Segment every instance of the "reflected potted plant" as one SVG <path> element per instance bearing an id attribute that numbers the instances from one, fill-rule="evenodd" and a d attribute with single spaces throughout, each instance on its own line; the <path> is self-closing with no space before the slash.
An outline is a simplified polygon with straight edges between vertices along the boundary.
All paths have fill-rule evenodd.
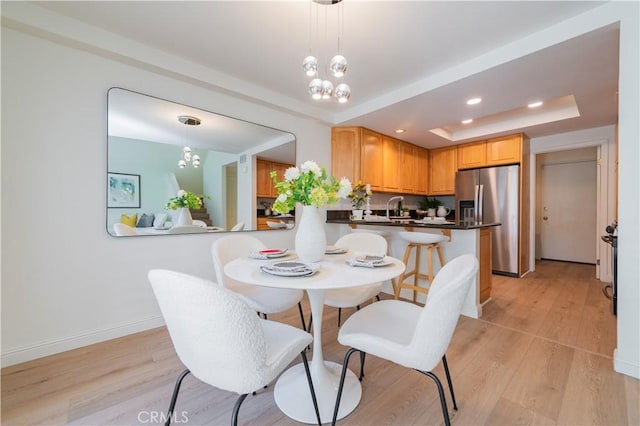
<path id="1" fill-rule="evenodd" d="M 166 209 L 178 210 L 178 214 L 176 219 L 174 219 L 174 226 L 192 225 L 192 219 L 190 209 L 199 210 L 203 205 L 203 199 L 209 199 L 209 197 L 204 195 L 197 195 L 192 192 L 183 190 L 179 190 L 175 197 L 170 198 L 166 205 Z"/>

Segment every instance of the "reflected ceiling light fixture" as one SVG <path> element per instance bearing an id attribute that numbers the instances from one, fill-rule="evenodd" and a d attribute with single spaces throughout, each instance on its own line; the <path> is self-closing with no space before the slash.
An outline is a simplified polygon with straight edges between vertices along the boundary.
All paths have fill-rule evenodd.
<path id="1" fill-rule="evenodd" d="M 394 133 L 399 134 L 405 133 L 406 129 L 399 128 L 394 130 Z"/>
<path id="2" fill-rule="evenodd" d="M 462 120 L 461 123 L 464 124 L 469 124 L 473 122 L 473 119 L 464 119 L 466 120 Z"/>
<path id="3" fill-rule="evenodd" d="M 482 102 L 482 99 L 478 97 L 474 98 L 472 98 L 466 101 L 467 105 L 473 105 L 478 104 Z"/>
<path id="4" fill-rule="evenodd" d="M 183 149 L 183 156 L 178 162 L 179 168 L 185 168 L 188 163 L 191 163 L 194 168 L 198 168 L 200 165 L 200 157 L 196 154 L 192 154 L 192 151 L 187 142 Z M 179 115 L 178 119 L 181 123 L 187 126 L 197 126 L 201 124 L 201 120 L 197 117 L 185 115 Z M 188 142 L 187 138 L 184 139 Z"/>
<path id="5" fill-rule="evenodd" d="M 537 102 L 533 102 L 529 104 L 528 103 L 528 108 L 535 108 L 539 107 L 543 105 L 543 102 L 541 101 L 535 101 Z"/>
<path id="6" fill-rule="evenodd" d="M 339 79 L 343 77 L 347 71 L 347 60 L 341 53 L 341 41 L 343 33 L 343 11 L 342 0 L 310 0 L 309 5 L 309 54 L 303 61 L 303 69 L 306 75 L 313 78 L 308 85 L 308 92 L 314 100 L 327 100 L 334 98 L 340 103 L 345 103 L 350 99 L 351 93 L 350 87 L 345 83 L 340 83 L 334 86 L 333 82 L 319 77 L 320 69 L 319 71 L 318 60 L 313 53 L 312 32 L 313 12 L 315 8 L 315 38 L 317 43 L 319 30 L 319 14 L 318 5 L 325 6 L 329 6 L 339 4 L 338 15 L 338 53 L 330 60 L 327 72 L 334 77 Z M 325 17 L 325 41 L 327 37 L 327 18 L 328 10 L 324 7 Z M 320 50 L 316 44 L 315 51 Z"/>

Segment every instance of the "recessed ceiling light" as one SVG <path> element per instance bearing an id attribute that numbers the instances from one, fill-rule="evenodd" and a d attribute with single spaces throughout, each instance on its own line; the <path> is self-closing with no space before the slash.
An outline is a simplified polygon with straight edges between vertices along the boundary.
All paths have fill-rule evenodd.
<path id="1" fill-rule="evenodd" d="M 529 109 L 530 108 L 536 108 L 542 105 L 543 103 L 542 101 L 538 101 L 528 104 Z"/>
<path id="2" fill-rule="evenodd" d="M 462 120 L 461 123 L 464 124 L 469 124 L 473 122 L 473 119 L 464 119 L 466 120 Z"/>
<path id="3" fill-rule="evenodd" d="M 393 131 L 397 134 L 399 134 L 403 133 L 407 130 L 405 129 L 397 129 Z"/>
<path id="4" fill-rule="evenodd" d="M 479 103 L 482 102 L 482 99 L 478 97 L 476 98 L 472 98 L 466 101 L 467 105 L 474 105 Z"/>

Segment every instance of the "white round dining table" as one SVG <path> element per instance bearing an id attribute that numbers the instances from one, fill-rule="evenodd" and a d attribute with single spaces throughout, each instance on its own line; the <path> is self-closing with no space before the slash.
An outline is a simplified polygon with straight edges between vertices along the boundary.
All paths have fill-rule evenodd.
<path id="1" fill-rule="evenodd" d="M 326 423 L 331 421 L 335 404 L 342 365 L 334 362 L 324 360 L 322 348 L 322 322 L 325 290 L 355 287 L 385 281 L 399 276 L 405 269 L 404 263 L 397 259 L 388 256 L 384 257 L 387 265 L 373 268 L 349 266 L 346 261 L 355 254 L 348 252 L 344 254 L 326 254 L 318 264 L 320 268 L 314 275 L 302 277 L 287 277 L 271 275 L 261 270 L 259 266 L 298 259 L 291 253 L 283 259 L 257 260 L 248 256 L 233 260 L 225 266 L 224 273 L 232 279 L 250 284 L 268 287 L 306 290 L 309 299 L 314 325 L 319 325 L 313 328 L 313 357 L 310 364 L 310 369 L 322 422 Z M 303 364 L 301 363 L 290 368 L 279 377 L 274 388 L 274 398 L 277 405 L 285 415 L 299 422 L 313 424 L 317 422 Z M 345 417 L 355 409 L 360 400 L 362 392 L 360 383 L 356 375 L 348 369 L 342 396 L 338 419 Z"/>

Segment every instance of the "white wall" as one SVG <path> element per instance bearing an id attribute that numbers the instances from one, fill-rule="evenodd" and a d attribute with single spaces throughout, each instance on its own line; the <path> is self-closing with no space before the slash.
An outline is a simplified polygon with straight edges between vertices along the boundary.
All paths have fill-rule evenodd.
<path id="1" fill-rule="evenodd" d="M 209 249 L 215 235 L 184 235 L 119 239 L 107 235 L 105 228 L 106 213 L 107 89 L 118 86 L 289 131 L 297 136 L 297 162 L 311 158 L 322 164 L 329 164 L 330 128 L 326 126 L 162 76 L 108 59 L 40 39 L 2 27 L 2 364 L 8 365 L 160 325 L 161 318 L 146 278 L 147 271 L 152 268 L 173 269 L 213 279 L 214 275 Z M 260 233 L 261 238 L 274 245 L 292 245 L 293 232 Z"/>

